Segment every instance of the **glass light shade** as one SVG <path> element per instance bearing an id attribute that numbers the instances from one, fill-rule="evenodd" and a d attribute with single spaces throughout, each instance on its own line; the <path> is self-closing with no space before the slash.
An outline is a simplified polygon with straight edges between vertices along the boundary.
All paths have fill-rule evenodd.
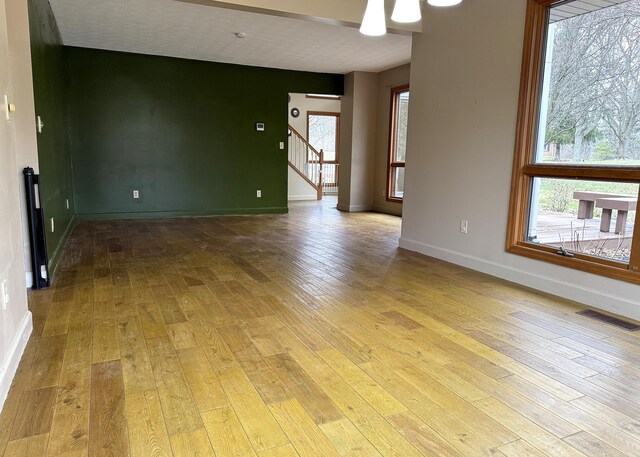
<path id="1" fill-rule="evenodd" d="M 461 0 L 428 0 L 428 3 L 433 6 L 445 7 L 449 6 L 453 6 L 461 3 L 463 1 Z"/>
<path id="2" fill-rule="evenodd" d="M 419 21 L 421 18 L 420 4 L 420 0 L 396 0 L 395 6 L 391 18 L 394 21 L 400 23 L 411 23 Z"/>
<path id="3" fill-rule="evenodd" d="M 384 4 L 384 0 L 368 0 L 368 1 L 360 31 L 363 34 L 371 36 L 381 36 L 386 34 L 386 22 Z"/>

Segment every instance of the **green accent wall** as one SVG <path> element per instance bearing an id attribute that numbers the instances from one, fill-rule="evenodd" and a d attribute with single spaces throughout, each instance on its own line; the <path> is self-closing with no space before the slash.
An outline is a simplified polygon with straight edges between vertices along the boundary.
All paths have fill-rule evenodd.
<path id="1" fill-rule="evenodd" d="M 73 199 L 71 161 L 66 110 L 65 79 L 66 75 L 64 50 L 61 38 L 53 13 L 47 0 L 28 0 L 35 106 L 36 114 L 40 115 L 45 125 L 43 132 L 37 135 L 39 173 L 41 177 L 40 193 L 45 213 L 47 232 L 47 242 L 51 273 L 55 269 L 61 250 L 73 224 Z M 51 232 L 49 219 L 53 217 L 55 222 L 55 231 Z M 70 210 L 66 208 L 66 198 L 69 198 Z"/>
<path id="2" fill-rule="evenodd" d="M 90 219 L 153 217 L 222 214 L 277 213 L 287 211 L 287 150 L 279 150 L 279 142 L 287 142 L 288 92 L 343 94 L 343 76 L 262 68 L 79 48 L 67 47 L 69 117 L 73 168 L 74 197 L 77 217 Z M 265 132 L 255 131 L 257 121 L 265 124 Z M 132 199 L 133 189 L 140 190 L 140 200 Z M 262 190 L 262 198 L 255 197 L 258 189 Z"/>

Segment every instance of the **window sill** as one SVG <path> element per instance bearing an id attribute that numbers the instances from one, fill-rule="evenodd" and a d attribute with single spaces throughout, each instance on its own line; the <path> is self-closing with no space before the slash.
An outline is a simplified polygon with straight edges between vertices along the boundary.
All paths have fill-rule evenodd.
<path id="1" fill-rule="evenodd" d="M 534 245 L 530 243 L 520 242 L 507 248 L 507 252 L 518 255 L 574 269 L 583 271 L 594 274 L 640 285 L 640 271 L 635 271 L 630 269 L 629 265 L 622 263 L 603 259 L 593 258 L 578 254 L 574 257 L 565 257 L 557 254 L 555 250 L 549 247 Z"/>

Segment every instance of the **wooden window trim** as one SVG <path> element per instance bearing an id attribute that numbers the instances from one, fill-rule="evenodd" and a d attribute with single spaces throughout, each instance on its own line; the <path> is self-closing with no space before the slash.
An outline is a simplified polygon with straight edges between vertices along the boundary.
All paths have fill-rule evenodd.
<path id="1" fill-rule="evenodd" d="M 397 105 L 396 101 L 398 94 L 409 91 L 409 85 L 405 84 L 397 87 L 392 87 L 390 91 L 390 109 L 389 132 L 388 156 L 386 192 L 386 201 L 402 204 L 403 202 L 403 198 L 393 196 L 392 193 L 393 179 L 394 179 L 392 175 L 395 168 L 405 168 L 405 162 L 399 162 L 395 161 L 395 149 L 397 137 L 396 123 L 397 121 Z"/>
<path id="2" fill-rule="evenodd" d="M 309 141 L 309 122 L 310 116 L 314 115 L 321 116 L 332 116 L 336 118 L 336 143 L 335 148 L 336 156 L 335 160 L 331 161 L 327 161 L 323 159 L 323 163 L 328 164 L 339 164 L 340 134 L 340 117 L 341 113 L 337 112 L 313 111 L 307 111 L 307 141 Z"/>
<path id="3" fill-rule="evenodd" d="M 506 243 L 507 252 L 599 275 L 633 283 L 640 284 L 640 223 L 636 222 L 633 235 L 634 240 L 629 265 L 626 264 L 576 253 L 574 257 L 559 256 L 554 248 L 524 241 L 528 218 L 530 194 L 534 177 L 567 178 L 586 180 L 603 180 L 621 182 L 640 182 L 640 167 L 627 167 L 567 166 L 534 163 L 536 141 L 543 76 L 544 57 L 546 52 L 546 40 L 549 12 L 550 8 L 567 0 L 528 0 L 527 7 L 517 122 L 517 127 Z"/>

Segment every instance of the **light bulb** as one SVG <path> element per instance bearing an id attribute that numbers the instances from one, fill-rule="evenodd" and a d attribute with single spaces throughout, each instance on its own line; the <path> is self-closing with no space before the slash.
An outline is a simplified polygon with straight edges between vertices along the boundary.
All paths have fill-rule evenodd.
<path id="1" fill-rule="evenodd" d="M 381 36 L 386 34 L 386 22 L 384 4 L 384 0 L 368 0 L 368 1 L 360 31 L 363 34 L 371 36 Z"/>
<path id="2" fill-rule="evenodd" d="M 461 0 L 428 0 L 428 3 L 433 6 L 444 7 L 453 6 L 461 3 L 463 1 Z"/>
<path id="3" fill-rule="evenodd" d="M 411 23 L 419 21 L 421 18 L 420 4 L 420 0 L 396 0 L 395 6 L 391 18 L 394 21 L 400 23 Z"/>

